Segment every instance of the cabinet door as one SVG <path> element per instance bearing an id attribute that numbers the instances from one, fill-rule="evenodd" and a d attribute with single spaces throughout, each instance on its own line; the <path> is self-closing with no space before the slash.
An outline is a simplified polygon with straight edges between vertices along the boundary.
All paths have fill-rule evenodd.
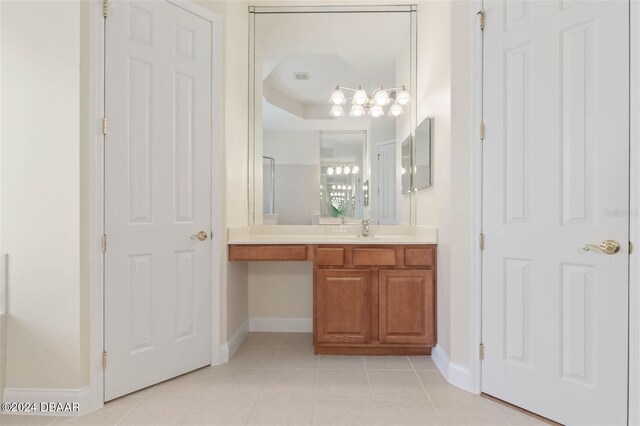
<path id="1" fill-rule="evenodd" d="M 422 344 L 430 346 L 435 346 L 435 290 L 434 275 L 432 270 L 381 270 L 379 277 L 379 305 L 380 309 L 379 322 L 380 342 L 398 344 Z"/>
<path id="2" fill-rule="evenodd" d="M 316 278 L 316 300 L 314 324 L 316 328 L 316 341 L 320 343 L 369 343 L 371 333 L 371 301 L 370 272 L 366 270 L 318 270 Z"/>

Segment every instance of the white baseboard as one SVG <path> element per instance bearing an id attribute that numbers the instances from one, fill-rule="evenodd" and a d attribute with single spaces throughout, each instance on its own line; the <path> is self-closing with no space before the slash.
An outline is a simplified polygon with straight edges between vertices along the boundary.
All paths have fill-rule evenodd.
<path id="1" fill-rule="evenodd" d="M 216 360 L 214 360 L 214 365 L 224 364 L 230 360 L 238 349 L 247 336 L 249 332 L 249 326 L 250 322 L 248 318 L 234 333 L 228 340 L 227 343 L 223 344 L 220 348 L 220 352 Z"/>
<path id="2" fill-rule="evenodd" d="M 448 356 L 440 346 L 438 344 L 432 351 L 432 358 L 445 379 L 451 384 L 461 388 L 470 392 L 473 392 L 473 379 L 470 370 L 466 367 L 451 361 Z"/>
<path id="3" fill-rule="evenodd" d="M 91 388 L 87 387 L 80 389 L 49 389 L 27 388 L 5 388 L 3 398 L 3 402 L 12 403 L 23 403 L 36 404 L 36 411 L 15 413 L 15 414 L 26 415 L 72 416 L 77 416 L 88 413 L 94 409 L 91 402 Z M 71 410 L 56 411 L 49 404 L 63 405 L 68 404 L 67 407 L 72 408 L 73 404 L 77 404 L 77 410 L 69 409 Z M 13 414 L 9 412 L 3 412 L 3 414 Z"/>
<path id="4" fill-rule="evenodd" d="M 249 330 L 253 332 L 312 332 L 313 328 L 313 322 L 312 318 L 281 318 L 259 317 L 251 317 L 250 320 Z"/>

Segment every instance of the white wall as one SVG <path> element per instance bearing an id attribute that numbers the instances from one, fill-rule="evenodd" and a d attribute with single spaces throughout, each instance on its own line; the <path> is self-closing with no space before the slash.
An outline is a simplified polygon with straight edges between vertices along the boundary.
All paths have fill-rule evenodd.
<path id="1" fill-rule="evenodd" d="M 78 2 L 25 2 L 0 2 L 1 84 L 2 126 L 0 136 L 2 153 L 1 164 L 1 250 L 9 254 L 8 275 L 9 313 L 7 351 L 7 388 L 81 388 L 88 382 L 86 327 L 82 326 L 81 287 L 87 284 L 81 280 L 82 259 L 81 248 L 85 239 L 81 217 L 82 195 L 80 117 L 81 78 L 80 61 L 80 6 Z"/>
<path id="2" fill-rule="evenodd" d="M 265 129 L 263 133 L 263 155 L 275 158 L 276 162 L 276 166 L 284 164 L 309 165 L 317 166 L 320 162 L 320 134 L 319 130 L 297 130 Z"/>

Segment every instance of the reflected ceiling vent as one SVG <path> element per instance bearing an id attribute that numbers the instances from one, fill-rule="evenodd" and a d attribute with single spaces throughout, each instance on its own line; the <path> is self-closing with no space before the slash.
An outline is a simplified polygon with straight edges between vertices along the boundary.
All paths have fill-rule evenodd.
<path id="1" fill-rule="evenodd" d="M 310 76 L 308 72 L 294 72 L 293 75 L 294 75 L 294 79 L 298 81 L 299 80 L 310 80 Z"/>

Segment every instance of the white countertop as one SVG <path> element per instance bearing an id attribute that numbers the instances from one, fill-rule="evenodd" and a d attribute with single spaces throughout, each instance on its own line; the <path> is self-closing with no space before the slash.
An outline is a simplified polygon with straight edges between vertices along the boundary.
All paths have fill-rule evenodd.
<path id="1" fill-rule="evenodd" d="M 361 225 L 258 225 L 228 228 L 228 244 L 437 244 L 437 228 L 422 226 L 386 226 L 370 225 L 370 237 L 360 237 Z"/>

